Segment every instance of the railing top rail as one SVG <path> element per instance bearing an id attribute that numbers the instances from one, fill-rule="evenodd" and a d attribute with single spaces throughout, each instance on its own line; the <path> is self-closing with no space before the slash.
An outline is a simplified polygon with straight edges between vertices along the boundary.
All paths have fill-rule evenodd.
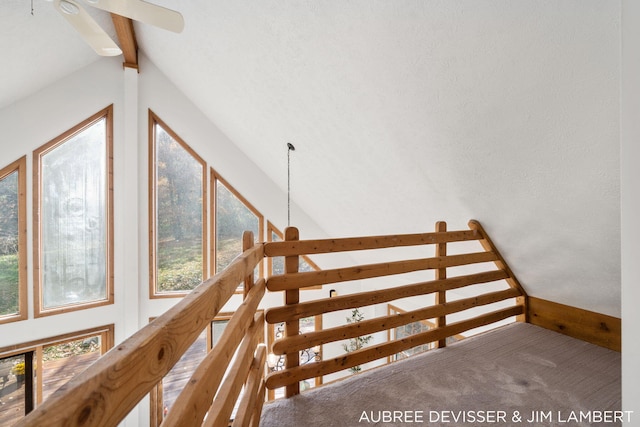
<path id="1" fill-rule="evenodd" d="M 222 272 L 206 280 L 169 310 L 107 353 L 86 370 L 74 378 L 51 395 L 44 403 L 18 422 L 17 426 L 116 426 L 154 386 L 165 376 L 234 293 L 237 287 L 264 257 L 264 245 L 258 244 L 238 257 Z"/>
<path id="2" fill-rule="evenodd" d="M 406 246 L 412 246 L 474 240 L 479 240 L 484 237 L 476 230 L 463 230 L 459 231 L 435 232 L 412 234 L 407 234 L 329 239 L 282 241 L 265 243 L 265 256 L 271 257 L 280 256 L 305 255 L 388 248 Z"/>

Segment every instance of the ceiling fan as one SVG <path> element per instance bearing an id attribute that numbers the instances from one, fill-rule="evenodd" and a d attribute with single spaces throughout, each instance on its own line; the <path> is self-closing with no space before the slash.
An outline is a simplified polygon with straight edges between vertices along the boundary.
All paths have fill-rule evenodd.
<path id="1" fill-rule="evenodd" d="M 87 43 L 101 56 L 116 56 L 123 53 L 118 46 L 81 5 L 83 3 L 96 8 L 177 33 L 181 32 L 184 27 L 184 19 L 179 12 L 141 0 L 81 0 L 47 0 L 53 1 L 55 9 L 76 29 Z"/>

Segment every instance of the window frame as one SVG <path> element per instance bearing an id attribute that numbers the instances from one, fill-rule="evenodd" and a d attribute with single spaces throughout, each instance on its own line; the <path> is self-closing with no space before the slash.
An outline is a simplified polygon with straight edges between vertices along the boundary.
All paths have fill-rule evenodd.
<path id="1" fill-rule="evenodd" d="M 258 235 L 253 238 L 259 243 L 264 242 L 265 225 L 265 218 L 251 203 L 217 172 L 212 168 L 210 168 L 211 206 L 211 230 L 210 234 L 211 248 L 210 255 L 211 271 L 215 274 L 219 273 L 217 269 L 217 180 L 221 183 L 246 207 L 258 218 Z M 261 259 L 258 269 L 260 278 L 264 278 L 264 263 Z M 243 287 L 241 283 L 234 293 L 239 294 L 243 294 Z"/>
<path id="2" fill-rule="evenodd" d="M 36 318 L 113 304 L 114 300 L 114 230 L 113 185 L 113 104 L 91 116 L 37 149 L 33 151 L 33 264 L 34 314 Z M 106 228 L 105 232 L 106 240 L 106 266 L 105 298 L 100 300 L 64 305 L 45 309 L 43 299 L 41 262 L 42 264 L 42 236 L 41 205 L 42 187 L 41 183 L 42 173 L 42 157 L 102 119 L 105 119 L 106 171 Z"/>
<path id="3" fill-rule="evenodd" d="M 12 174 L 17 172 L 18 192 L 18 312 L 13 314 L 0 315 L 0 325 L 13 322 L 24 320 L 28 319 L 28 293 L 27 274 L 28 270 L 27 253 L 27 238 L 26 189 L 27 185 L 26 180 L 26 170 L 27 162 L 25 155 L 0 170 L 0 181 Z"/>
<path id="4" fill-rule="evenodd" d="M 165 417 L 163 403 L 164 405 L 164 388 L 163 381 L 166 376 L 166 374 L 149 393 L 150 399 L 150 403 L 149 407 L 150 411 L 150 426 L 155 427 L 160 426 Z M 211 352 L 216 344 L 213 341 L 213 322 L 218 321 L 230 321 L 235 312 L 220 312 L 208 324 L 203 331 L 206 331 L 206 344 L 207 354 Z M 157 318 L 153 317 L 148 320 L 151 322 Z M 265 310 L 258 310 L 259 313 Z M 189 376 L 193 375 L 192 371 Z"/>
<path id="5" fill-rule="evenodd" d="M 150 299 L 171 298 L 182 298 L 190 292 L 170 291 L 158 292 L 157 286 L 157 190 L 156 147 L 156 125 L 161 127 L 168 134 L 202 166 L 202 275 L 203 281 L 207 279 L 209 270 L 207 233 L 208 222 L 207 181 L 206 177 L 207 171 L 207 165 L 204 159 L 200 156 L 161 119 L 149 108 L 148 114 L 149 160 L 149 257 L 150 261 L 149 268 L 149 295 Z"/>
<path id="6" fill-rule="evenodd" d="M 43 349 L 50 346 L 63 344 L 81 339 L 88 338 L 100 335 L 101 339 L 101 356 L 110 350 L 114 345 L 114 323 L 102 326 L 72 332 L 43 339 L 22 343 L 0 348 L 0 358 L 5 358 L 23 354 L 29 352 L 33 352 L 35 369 L 34 382 L 35 393 L 34 400 L 36 407 L 43 402 L 43 370 L 42 365 Z"/>
<path id="7" fill-rule="evenodd" d="M 276 325 L 284 325 L 285 322 L 278 322 L 276 323 L 267 323 L 267 350 L 268 352 L 267 357 L 274 355 L 271 350 L 276 340 Z M 314 331 L 323 331 L 323 314 L 318 314 L 320 315 L 307 316 L 314 319 Z M 324 344 L 315 345 L 319 350 L 316 354 L 316 362 L 323 362 Z M 313 378 L 316 384 L 310 388 L 316 388 L 324 384 L 324 376 L 318 376 Z M 276 389 L 269 389 L 267 395 L 267 401 L 272 401 L 276 399 Z M 267 366 L 269 373 L 277 371 L 277 370 Z M 303 351 L 309 349 L 304 349 L 297 352 L 299 356 Z M 283 355 L 278 358 L 284 358 L 284 355 Z M 278 389 L 284 388 L 283 386 Z"/>

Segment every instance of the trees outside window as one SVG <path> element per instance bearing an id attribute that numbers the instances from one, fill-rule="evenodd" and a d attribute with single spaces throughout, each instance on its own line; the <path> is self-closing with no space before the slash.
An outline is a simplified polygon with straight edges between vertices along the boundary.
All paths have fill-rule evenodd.
<path id="1" fill-rule="evenodd" d="M 25 188 L 26 184 L 26 158 L 24 157 L 19 160 L 5 167 L 0 170 L 0 323 L 26 319 L 27 313 L 26 272 L 26 214 L 25 210 L 26 202 Z"/>
<path id="2" fill-rule="evenodd" d="M 152 268 L 152 277 L 153 287 L 150 294 L 157 296 L 164 294 L 185 294 L 201 283 L 206 276 L 206 221 L 205 200 L 206 194 L 205 179 L 206 169 L 205 162 L 165 124 L 154 114 L 150 112 L 152 165 L 151 172 L 151 219 L 153 232 L 151 238 Z"/>
<path id="3" fill-rule="evenodd" d="M 242 240 L 243 232 L 248 230 L 253 232 L 255 243 L 262 241 L 264 222 L 263 216 L 257 210 L 220 176 L 212 170 L 211 175 L 216 194 L 214 201 L 215 223 L 215 257 L 215 269 L 216 273 L 221 271 L 229 265 L 236 257 L 242 253 Z M 255 273 L 256 278 L 260 276 L 259 267 Z M 239 291 L 243 290 L 241 285 Z"/>
<path id="4" fill-rule="evenodd" d="M 35 270 L 34 277 L 36 316 L 109 303 L 113 302 L 112 281 L 113 271 L 112 166 L 112 107 L 108 107 L 34 152 L 35 194 L 34 200 Z"/>

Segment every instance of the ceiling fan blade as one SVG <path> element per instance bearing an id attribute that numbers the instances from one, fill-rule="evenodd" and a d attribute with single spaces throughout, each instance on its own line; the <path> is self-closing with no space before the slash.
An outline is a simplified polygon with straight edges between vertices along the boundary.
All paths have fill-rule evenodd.
<path id="1" fill-rule="evenodd" d="M 97 8 L 141 22 L 174 32 L 179 34 L 184 28 L 184 20 L 182 15 L 177 11 L 170 9 L 141 0 L 83 0 L 88 4 Z"/>
<path id="2" fill-rule="evenodd" d="M 87 43 L 101 56 L 116 56 L 122 54 L 121 50 L 113 40 L 108 35 L 83 8 L 72 0 L 54 0 L 54 6 L 59 13 L 76 29 Z"/>

